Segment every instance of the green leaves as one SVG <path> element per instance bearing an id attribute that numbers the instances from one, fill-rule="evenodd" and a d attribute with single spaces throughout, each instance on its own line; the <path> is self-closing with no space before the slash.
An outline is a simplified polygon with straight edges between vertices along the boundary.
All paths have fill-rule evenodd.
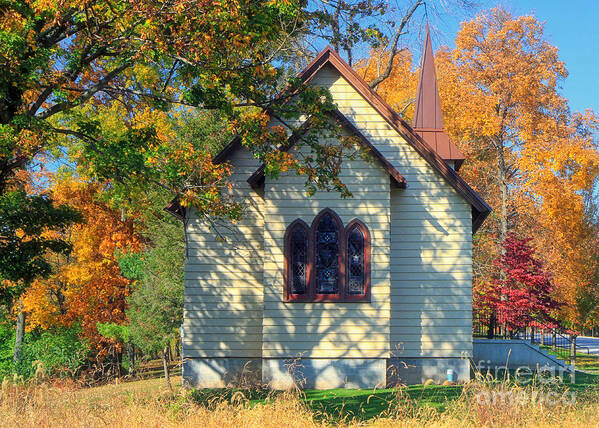
<path id="1" fill-rule="evenodd" d="M 11 303 L 11 299 L 20 295 L 28 284 L 36 278 L 46 276 L 51 273 L 51 266 L 45 256 L 49 253 L 67 254 L 71 247 L 60 234 L 71 224 L 81 220 L 80 214 L 68 206 L 55 206 L 47 196 L 27 196 L 24 191 L 11 191 L 0 196 L 0 280 L 8 280 L 15 284 L 11 287 L 0 287 L 0 301 Z"/>
<path id="2" fill-rule="evenodd" d="M 130 174 L 136 174 L 149 179 L 154 178 L 151 170 L 147 168 L 146 161 L 153 152 L 152 148 L 160 144 L 156 136 L 156 130 L 151 127 L 146 127 L 139 129 L 130 129 L 118 138 L 101 138 L 97 140 L 88 140 L 83 143 L 85 160 L 90 166 L 97 179 L 102 180 L 116 179 L 121 182 L 125 182 Z"/>
<path id="3" fill-rule="evenodd" d="M 183 280 L 184 242 L 182 226 L 178 223 L 172 224 L 169 218 L 165 221 L 157 221 L 149 225 L 148 232 L 155 245 L 140 257 L 131 255 L 120 258 L 119 265 L 126 275 L 136 271 L 137 267 L 131 269 L 131 265 L 139 263 L 143 259 L 143 267 L 140 278 L 133 287 L 133 291 L 128 300 L 130 307 L 127 311 L 131 336 L 134 343 L 145 352 L 156 352 L 160 350 L 178 336 L 178 329 L 183 319 Z"/>

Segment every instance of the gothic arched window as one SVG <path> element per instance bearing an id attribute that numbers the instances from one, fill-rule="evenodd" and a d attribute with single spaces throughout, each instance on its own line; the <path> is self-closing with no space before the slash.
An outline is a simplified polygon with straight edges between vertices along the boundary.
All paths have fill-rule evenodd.
<path id="1" fill-rule="evenodd" d="M 368 301 L 370 297 L 370 236 L 367 226 L 357 219 L 350 222 L 346 228 L 334 211 L 325 208 L 313 221 L 310 229 L 303 220 L 298 219 L 288 226 L 285 236 L 285 301 Z"/>
<path id="2" fill-rule="evenodd" d="M 346 292 L 348 296 L 364 296 L 368 292 L 369 278 L 370 237 L 368 230 L 364 224 L 358 220 L 353 220 L 346 228 L 347 250 L 347 283 Z"/>
<path id="3" fill-rule="evenodd" d="M 332 214 L 325 211 L 316 223 L 314 244 L 315 258 L 315 294 L 339 295 L 340 281 L 341 276 L 340 269 L 341 265 L 340 238 L 342 235 L 342 229 Z"/>
<path id="4" fill-rule="evenodd" d="M 308 297 L 309 291 L 308 287 L 309 281 L 309 228 L 302 220 L 297 220 L 288 228 L 286 240 L 286 281 L 288 284 L 287 291 L 288 297 L 294 296 L 301 297 Z"/>

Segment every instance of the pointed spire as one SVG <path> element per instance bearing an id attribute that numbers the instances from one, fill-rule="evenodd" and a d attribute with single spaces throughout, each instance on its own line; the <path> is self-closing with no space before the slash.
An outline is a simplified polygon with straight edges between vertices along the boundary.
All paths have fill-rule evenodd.
<path id="1" fill-rule="evenodd" d="M 428 145 L 438 153 L 441 157 L 447 161 L 455 161 L 456 171 L 464 160 L 464 156 L 448 137 L 444 130 L 443 118 L 434 61 L 434 54 L 431 41 L 429 25 L 427 21 L 424 49 L 421 61 L 420 74 L 413 126 L 415 132 L 421 136 Z"/>
<path id="2" fill-rule="evenodd" d="M 414 120 L 414 128 L 439 129 L 443 129 L 443 122 L 440 98 L 438 88 L 430 31 L 429 24 L 427 23 L 424 49 L 421 61 L 421 66 Z"/>

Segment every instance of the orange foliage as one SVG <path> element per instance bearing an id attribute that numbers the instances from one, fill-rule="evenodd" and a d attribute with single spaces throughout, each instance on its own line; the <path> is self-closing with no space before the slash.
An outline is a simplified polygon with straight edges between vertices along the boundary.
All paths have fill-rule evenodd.
<path id="1" fill-rule="evenodd" d="M 402 51 L 395 56 L 391 73 L 389 77 L 380 84 L 376 89 L 378 94 L 382 96 L 393 109 L 409 120 L 413 117 L 418 80 L 418 74 L 412 71 L 413 61 L 410 51 Z M 385 67 L 389 57 L 388 51 L 372 51 L 369 58 L 365 61 L 361 62 L 357 65 L 358 72 L 364 80 L 368 82 L 372 81 L 379 75 L 379 71 Z"/>
<path id="2" fill-rule="evenodd" d="M 544 39 L 543 25 L 532 16 L 514 17 L 499 7 L 462 24 L 453 52 L 443 47 L 436 53 L 436 65 L 446 131 L 468 158 L 459 173 L 495 208 L 475 238 L 475 274 L 488 280 L 497 274 L 492 262 L 501 253 L 502 220 L 508 231 L 532 237 L 537 251 L 552 274 L 559 299 L 565 303 L 561 318 L 573 326 L 582 326 L 589 315 L 581 303 L 582 296 L 597 295 L 591 276 L 596 270 L 598 240 L 593 220 L 589 218 L 584 196 L 592 191 L 599 175 L 599 156 L 592 131 L 597 129 L 598 119 L 592 112 L 573 114 L 569 111 L 567 99 L 559 94 L 559 82 L 568 75 L 564 63 L 559 60 L 557 49 Z M 410 72 L 411 61 L 404 55 L 391 75 L 377 90 L 396 109 L 401 110 L 416 94 L 417 74 Z M 373 53 L 371 58 L 363 67 L 360 74 L 369 77 L 375 75 L 378 53 Z M 409 120 L 414 109 L 406 109 L 404 116 Z M 507 198 L 502 203 L 502 189 Z"/>
<path id="3" fill-rule="evenodd" d="M 72 178 L 64 178 L 56 182 L 52 190 L 52 196 L 59 203 L 69 204 L 82 212 L 85 222 L 71 227 L 69 239 L 74 248 L 69 258 L 56 261 L 57 272 L 48 279 L 35 282 L 24 297 L 23 302 L 25 309 L 29 314 L 29 329 L 38 326 L 45 328 L 55 324 L 71 325 L 78 322 L 81 326 L 84 336 L 93 344 L 103 344 L 103 339 L 98 333 L 95 325 L 99 322 L 110 322 L 121 323 L 125 321 L 126 299 L 130 292 L 130 281 L 121 276 L 115 255 L 117 251 L 141 250 L 142 242 L 134 222 L 130 218 L 122 222 L 120 213 L 100 200 L 102 192 L 98 184 L 85 183 Z"/>

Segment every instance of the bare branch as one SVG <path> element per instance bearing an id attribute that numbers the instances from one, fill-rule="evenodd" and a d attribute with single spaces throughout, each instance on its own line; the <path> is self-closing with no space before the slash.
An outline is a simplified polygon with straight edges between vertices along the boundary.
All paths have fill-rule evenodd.
<path id="1" fill-rule="evenodd" d="M 405 34 L 404 29 L 414 13 L 420 6 L 425 4 L 425 0 L 417 0 L 411 8 L 405 14 L 395 32 L 390 48 L 389 56 L 385 70 L 369 83 L 369 86 L 374 89 L 381 83 L 390 76 L 393 67 L 393 63 L 396 56 L 402 50 L 398 48 L 399 39 L 401 35 Z"/>
<path id="2" fill-rule="evenodd" d="M 88 89 L 79 97 L 73 101 L 67 101 L 58 103 L 41 113 L 38 117 L 40 119 L 45 119 L 57 113 L 68 110 L 84 103 L 97 93 L 106 87 L 111 80 L 131 65 L 129 62 L 125 62 L 125 63 L 117 67 L 108 73 L 94 85 Z"/>

